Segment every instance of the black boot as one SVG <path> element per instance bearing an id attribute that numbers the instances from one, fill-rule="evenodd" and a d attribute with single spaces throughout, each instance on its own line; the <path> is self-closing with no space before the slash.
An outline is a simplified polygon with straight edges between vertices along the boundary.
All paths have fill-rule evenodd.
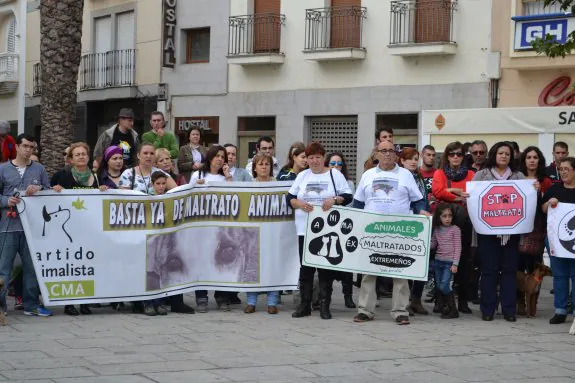
<path id="1" fill-rule="evenodd" d="M 444 298 L 443 294 L 441 293 L 439 289 L 436 289 L 435 304 L 434 303 L 433 313 L 443 313 L 445 305 Z"/>
<path id="2" fill-rule="evenodd" d="M 356 308 L 356 306 L 353 300 L 352 295 L 344 295 L 344 300 L 346 309 L 347 308 Z"/>
<path id="3" fill-rule="evenodd" d="M 467 314 L 471 314 L 472 312 L 473 311 L 469 308 L 467 299 L 463 300 L 460 299 L 458 302 L 458 308 L 459 312 Z"/>
<path id="4" fill-rule="evenodd" d="M 183 294 L 179 294 L 171 297 L 170 300 L 171 308 L 171 312 L 178 313 L 190 314 L 194 314 L 195 310 L 191 307 L 185 304 L 183 298 Z"/>
<path id="5" fill-rule="evenodd" d="M 451 319 L 458 318 L 459 314 L 455 303 L 455 297 L 453 292 L 452 291 L 449 295 L 445 296 L 444 297 L 444 298 L 446 302 L 446 306 L 444 311 L 441 316 L 442 319 Z"/>
<path id="6" fill-rule="evenodd" d="M 330 310 L 330 299 L 320 299 L 320 315 L 321 319 L 332 319 L 332 316 Z"/>
<path id="7" fill-rule="evenodd" d="M 313 285 L 309 286 L 306 286 L 302 283 L 300 283 L 300 303 L 296 309 L 292 314 L 292 318 L 299 318 L 311 315 L 312 291 Z"/>

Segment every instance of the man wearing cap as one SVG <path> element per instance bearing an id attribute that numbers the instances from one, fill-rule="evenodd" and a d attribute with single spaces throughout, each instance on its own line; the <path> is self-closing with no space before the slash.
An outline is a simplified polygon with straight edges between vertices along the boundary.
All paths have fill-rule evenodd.
<path id="1" fill-rule="evenodd" d="M 2 162 L 15 159 L 16 157 L 16 143 L 14 139 L 10 134 L 10 124 L 4 120 L 0 120 L 0 148 L 2 156 L 1 157 Z"/>
<path id="2" fill-rule="evenodd" d="M 139 141 L 138 134 L 133 130 L 134 114 L 133 109 L 124 108 L 120 110 L 118 123 L 114 125 L 101 134 L 94 148 L 94 168 L 98 167 L 102 159 L 103 154 L 106 148 L 113 145 L 118 146 L 123 150 L 124 163 L 127 168 L 134 166 L 137 148 Z"/>
<path id="3" fill-rule="evenodd" d="M 163 113 L 159 111 L 155 111 L 151 113 L 151 118 L 150 123 L 152 130 L 147 132 L 142 135 L 142 142 L 152 144 L 156 149 L 160 148 L 164 148 L 168 150 L 172 159 L 177 159 L 179 154 L 179 149 L 176 138 L 174 134 L 165 130 L 165 121 Z"/>

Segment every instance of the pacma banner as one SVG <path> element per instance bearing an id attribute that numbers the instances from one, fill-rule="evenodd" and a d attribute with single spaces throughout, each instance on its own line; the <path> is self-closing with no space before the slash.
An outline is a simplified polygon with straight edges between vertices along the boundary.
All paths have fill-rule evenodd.
<path id="1" fill-rule="evenodd" d="M 533 185 L 535 180 L 508 180 L 506 181 L 475 181 L 467 183 L 467 191 L 470 195 L 467 201 L 468 212 L 476 233 L 487 235 L 522 234 L 533 232 L 537 201 L 537 193 Z"/>
<path id="2" fill-rule="evenodd" d="M 303 261 L 305 265 L 313 267 L 406 279 L 427 280 L 428 273 L 431 232 L 431 221 L 428 217 L 416 215 L 384 215 L 343 207 L 336 207 L 325 213 L 320 207 L 316 207 L 308 216 L 308 224 L 305 240 Z"/>
<path id="3" fill-rule="evenodd" d="M 547 232 L 550 249 L 550 255 L 563 258 L 575 258 L 575 204 L 560 203 L 554 208 L 549 207 L 548 211 L 547 226 Z"/>
<path id="4" fill-rule="evenodd" d="M 138 192 L 116 190 L 103 193 L 97 190 L 81 191 L 43 192 L 31 197 L 24 197 L 19 209 L 44 301 L 49 305 L 144 300 L 200 289 L 243 291 L 259 291 L 293 289 L 297 287 L 299 264 L 296 233 L 293 218 L 293 212 L 286 199 L 289 183 L 274 182 L 265 184 L 234 183 L 205 186 L 183 186 L 164 196 L 148 196 Z"/>

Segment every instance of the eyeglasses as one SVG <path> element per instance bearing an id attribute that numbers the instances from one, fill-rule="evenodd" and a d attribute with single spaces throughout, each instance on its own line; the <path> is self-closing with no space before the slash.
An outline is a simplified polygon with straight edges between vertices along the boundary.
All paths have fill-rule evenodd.
<path id="1" fill-rule="evenodd" d="M 463 153 L 461 152 L 449 152 L 448 155 L 450 157 L 463 157 Z"/>
<path id="2" fill-rule="evenodd" d="M 472 154 L 475 155 L 485 155 L 485 151 L 473 151 Z"/>
<path id="3" fill-rule="evenodd" d="M 376 150 L 376 152 L 386 155 L 386 154 L 390 155 L 392 154 L 396 154 L 396 153 L 395 149 L 383 149 L 379 150 Z"/>
<path id="4" fill-rule="evenodd" d="M 342 167 L 343 166 L 343 162 L 339 161 L 335 162 L 337 161 L 332 161 L 328 164 L 331 166 L 338 166 Z"/>
<path id="5" fill-rule="evenodd" d="M 566 172 L 566 173 L 571 171 L 573 170 L 572 168 L 562 167 L 560 169 L 559 167 L 559 172 Z"/>

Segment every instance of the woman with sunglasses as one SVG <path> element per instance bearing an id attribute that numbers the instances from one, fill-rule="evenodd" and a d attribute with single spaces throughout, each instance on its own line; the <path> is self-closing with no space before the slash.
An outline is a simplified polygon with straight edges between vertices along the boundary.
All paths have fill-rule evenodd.
<path id="1" fill-rule="evenodd" d="M 335 169 L 342 173 L 346 180 L 350 188 L 352 196 L 355 192 L 355 186 L 353 181 L 349 180 L 348 168 L 343 153 L 335 151 L 329 154 L 326 158 L 325 166 L 331 169 Z M 344 295 L 344 300 L 346 308 L 357 308 L 353 300 L 353 273 L 349 272 L 339 272 L 339 276 L 342 286 L 342 292 Z"/>
<path id="2" fill-rule="evenodd" d="M 437 203 L 443 202 L 452 203 L 453 221 L 461 230 L 462 235 L 462 251 L 458 271 L 454 279 L 457 284 L 458 308 L 459 312 L 471 315 L 472 312 L 468 305 L 469 293 L 469 281 L 472 268 L 470 252 L 472 233 L 472 225 L 468 215 L 465 201 L 468 196 L 465 185 L 473 179 L 474 173 L 465 166 L 463 146 L 462 142 L 452 142 L 446 146 L 441 159 L 440 168 L 434 174 L 432 185 L 432 191 Z M 435 305 L 433 312 L 438 313 L 442 312 L 445 305 L 442 294 L 436 292 Z"/>

